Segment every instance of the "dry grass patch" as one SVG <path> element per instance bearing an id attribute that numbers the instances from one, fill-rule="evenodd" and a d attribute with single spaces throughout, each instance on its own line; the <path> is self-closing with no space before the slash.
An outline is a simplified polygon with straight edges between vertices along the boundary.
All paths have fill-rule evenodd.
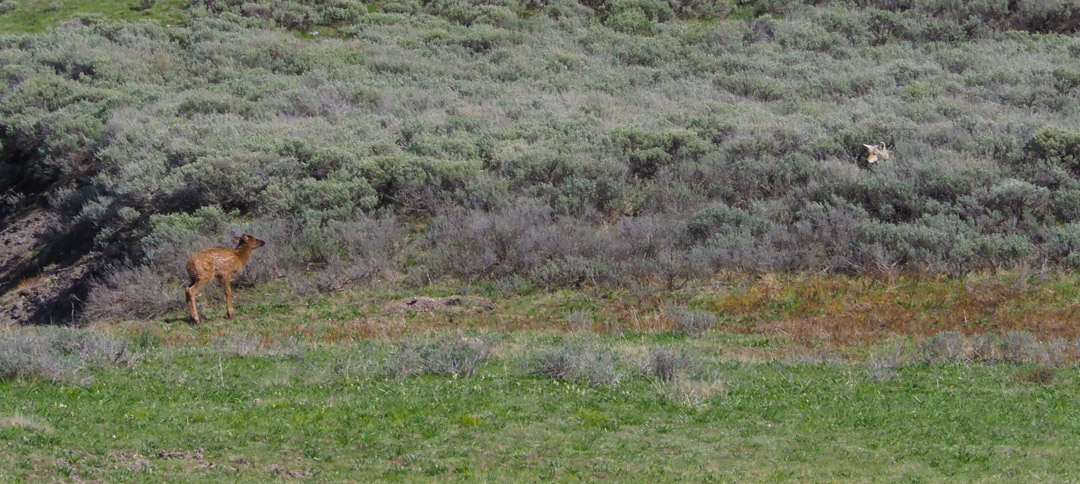
<path id="1" fill-rule="evenodd" d="M 662 394 L 673 402 L 689 408 L 702 409 L 708 408 L 708 401 L 715 396 L 723 395 L 732 384 L 728 379 L 720 377 L 708 379 L 696 379 L 678 378 L 659 384 Z"/>
<path id="2" fill-rule="evenodd" d="M 1007 334 L 1012 331 L 1026 331 L 1045 339 L 1063 338 L 1073 340 L 1080 336 L 1080 328 L 1074 323 L 1080 312 L 1073 284 L 1064 278 L 1034 283 L 1022 274 L 1005 273 L 993 276 L 976 275 L 966 279 L 922 278 L 915 276 L 899 276 L 892 280 L 832 275 L 774 275 L 729 281 L 717 292 L 697 296 L 704 308 L 719 315 L 724 328 L 730 331 L 753 334 L 783 334 L 797 343 L 821 340 L 841 345 L 862 344 L 885 340 L 893 334 L 928 337 L 944 331 L 956 331 L 966 335 L 981 333 Z"/>
<path id="3" fill-rule="evenodd" d="M 37 417 L 18 414 L 13 414 L 0 419 L 0 428 L 7 428 L 28 431 L 44 433 L 48 434 L 53 432 L 53 427 L 46 421 Z"/>
<path id="4" fill-rule="evenodd" d="M 381 313 L 385 315 L 393 315 L 411 312 L 437 312 L 454 314 L 473 311 L 479 312 L 488 311 L 495 309 L 495 305 L 490 299 L 476 296 L 466 296 L 454 295 L 439 298 L 416 296 L 406 298 L 395 301 L 387 305 Z"/>

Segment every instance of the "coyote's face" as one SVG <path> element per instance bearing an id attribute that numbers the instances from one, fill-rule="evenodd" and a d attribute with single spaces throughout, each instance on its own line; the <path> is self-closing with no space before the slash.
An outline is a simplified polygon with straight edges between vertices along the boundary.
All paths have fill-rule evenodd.
<path id="1" fill-rule="evenodd" d="M 871 165 L 880 160 L 889 160 L 889 151 L 883 141 L 880 145 L 864 145 L 868 150 L 868 154 L 866 160 Z"/>

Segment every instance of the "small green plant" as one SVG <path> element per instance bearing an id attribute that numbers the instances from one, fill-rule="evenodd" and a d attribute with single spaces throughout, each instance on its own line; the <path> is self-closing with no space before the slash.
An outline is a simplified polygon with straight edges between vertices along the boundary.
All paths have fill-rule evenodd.
<path id="1" fill-rule="evenodd" d="M 459 422 L 462 426 L 467 428 L 476 426 L 482 424 L 485 420 L 483 418 L 477 415 L 473 414 L 464 414 L 459 418 Z"/>

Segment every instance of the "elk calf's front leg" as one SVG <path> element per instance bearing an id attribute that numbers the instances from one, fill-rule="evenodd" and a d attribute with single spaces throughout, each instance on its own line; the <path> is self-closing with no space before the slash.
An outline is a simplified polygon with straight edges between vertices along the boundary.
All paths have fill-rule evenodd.
<path id="1" fill-rule="evenodd" d="M 234 316 L 233 299 L 230 278 L 226 276 L 222 278 L 222 282 L 225 290 L 227 307 L 227 318 L 231 320 Z"/>

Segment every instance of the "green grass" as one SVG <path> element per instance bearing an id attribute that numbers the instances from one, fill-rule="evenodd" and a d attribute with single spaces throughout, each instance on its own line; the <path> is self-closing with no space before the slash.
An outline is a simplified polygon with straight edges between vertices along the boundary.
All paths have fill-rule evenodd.
<path id="1" fill-rule="evenodd" d="M 794 364 L 739 362 L 716 356 L 705 363 L 723 382 L 720 389 L 695 406 L 666 396 L 672 384 L 657 383 L 629 368 L 618 387 L 594 387 L 529 374 L 527 353 L 545 337 L 527 332 L 504 335 L 497 352 L 471 379 L 431 375 L 398 379 L 383 375 L 381 363 L 394 346 L 387 341 L 343 346 L 306 346 L 299 353 L 275 355 L 270 347 L 239 357 L 222 344 L 142 349 L 135 365 L 95 372 L 96 382 L 88 386 L 22 381 L 0 381 L 0 420 L 13 414 L 38 423 L 35 428 L 0 423 L 0 480 L 11 482 L 50 476 L 91 478 L 112 481 L 261 480 L 289 470 L 321 480 L 399 481 L 646 480 L 730 481 L 735 480 L 876 480 L 1005 479 L 1031 475 L 1067 477 L 1080 471 L 1071 451 L 1080 445 L 1080 422 L 1070 409 L 1080 394 L 1075 367 L 1055 369 L 1051 385 L 1025 383 L 1020 366 L 903 365 L 889 382 L 870 381 L 860 365 Z M 602 337 L 589 344 L 624 350 L 632 342 Z"/>
<path id="2" fill-rule="evenodd" d="M 142 10 L 138 9 L 139 1 L 116 1 L 104 2 L 96 0 L 7 0 L 3 3 L 14 4 L 7 12 L 0 16 L 0 32 L 10 33 L 21 32 L 37 32 L 54 27 L 64 20 L 77 16 L 98 16 L 111 20 L 135 21 L 144 20 L 152 20 L 165 24 L 179 24 L 183 19 L 185 0 L 155 0 L 150 8 Z"/>
<path id="3" fill-rule="evenodd" d="M 791 299 L 799 304 L 856 305 L 901 294 L 943 294 L 978 288 L 944 281 L 877 283 L 871 281 L 763 278 L 738 290 L 698 288 L 675 293 L 639 294 L 558 291 L 495 299 L 498 308 L 485 313 L 380 315 L 382 306 L 409 294 L 395 289 L 360 289 L 281 301 L 277 287 L 238 287 L 236 319 L 224 320 L 221 296 L 211 290 L 201 304 L 205 324 L 192 326 L 176 311 L 158 320 L 130 320 L 78 331 L 105 332 L 131 343 L 130 364 L 97 363 L 64 380 L 20 376 L 0 383 L 0 482 L 54 478 L 144 482 L 201 480 L 255 482 L 281 475 L 328 481 L 666 481 L 1009 480 L 1031 475 L 1064 479 L 1080 472 L 1071 451 L 1080 444 L 1080 422 L 1070 409 L 1080 396 L 1076 363 L 1039 364 L 965 363 L 967 356 L 943 356 L 945 364 L 926 364 L 927 343 L 912 336 L 842 345 L 802 340 L 777 332 L 739 334 L 724 326 L 694 337 L 673 332 L 655 314 L 671 300 L 685 300 L 697 307 L 709 300 L 769 323 L 777 309 L 762 300 Z M 480 337 L 491 346 L 491 357 L 470 377 L 430 374 L 398 378 L 392 370 L 410 342 L 438 345 Z M 591 385 L 582 379 L 559 380 L 536 374 L 537 359 L 557 348 L 613 357 L 617 385 Z M 667 348 L 691 358 L 672 381 L 658 381 L 647 368 L 653 350 Z M 568 319 L 595 321 L 593 328 L 573 328 Z M 814 287 L 842 295 L 815 299 Z M 427 294 L 452 294 L 450 287 L 430 287 Z M 48 329 L 25 328 L 8 332 L 48 334 Z M 768 293 L 779 282 L 791 292 Z M 596 366 L 610 360 L 582 358 Z M 884 368 L 872 366 L 884 354 Z"/>

